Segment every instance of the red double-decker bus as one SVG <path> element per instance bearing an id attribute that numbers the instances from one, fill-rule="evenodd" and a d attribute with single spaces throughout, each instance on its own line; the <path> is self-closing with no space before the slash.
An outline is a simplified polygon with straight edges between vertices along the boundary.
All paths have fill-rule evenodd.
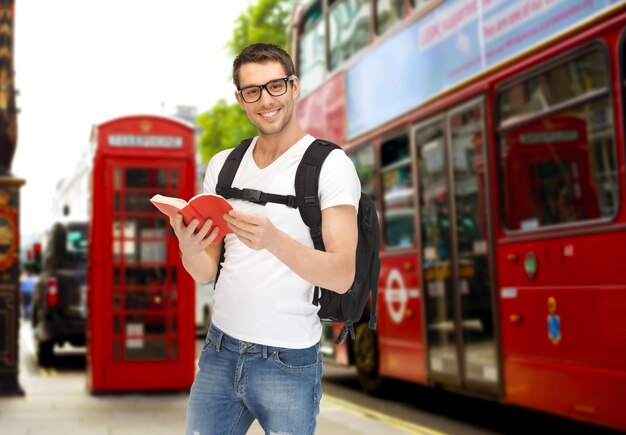
<path id="1" fill-rule="evenodd" d="M 626 3 L 615 0 L 385 0 L 314 0 L 301 4 L 292 17 L 291 40 L 303 92 L 296 109 L 306 131 L 341 144 L 354 161 L 364 190 L 377 202 L 383 236 L 377 331 L 367 329 L 367 319 L 357 327 L 356 341 L 335 347 L 329 330 L 322 349 L 339 364 L 356 364 L 363 388 L 372 392 L 388 377 L 485 397 L 614 428 L 626 429 L 626 329 L 626 245 L 624 106 L 626 75 Z"/>

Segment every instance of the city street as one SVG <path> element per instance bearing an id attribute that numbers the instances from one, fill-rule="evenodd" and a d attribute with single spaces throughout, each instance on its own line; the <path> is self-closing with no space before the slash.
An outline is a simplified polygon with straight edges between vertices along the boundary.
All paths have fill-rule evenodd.
<path id="1" fill-rule="evenodd" d="M 55 435 L 86 434 L 90 435 L 155 434 L 183 434 L 187 397 L 185 393 L 90 395 L 85 388 L 85 350 L 67 347 L 57 348 L 54 367 L 39 368 L 34 355 L 29 322 L 22 322 L 20 330 L 20 383 L 26 393 L 25 398 L 0 398 L 0 435 Z M 317 433 L 324 434 L 383 434 L 390 435 L 410 433 L 417 434 L 436 434 L 440 432 L 367 407 L 360 406 L 332 394 L 325 394 L 322 401 Z M 330 368 L 329 378 L 355 378 L 351 371 Z M 256 422 L 248 434 L 264 434 L 261 428 Z M 201 348 L 203 339 L 197 339 L 197 354 Z"/>
<path id="2" fill-rule="evenodd" d="M 0 435 L 58 435 L 85 434 L 89 435 L 154 434 L 183 434 L 187 397 L 185 393 L 90 395 L 85 388 L 85 349 L 65 347 L 57 349 L 54 367 L 42 368 L 37 365 L 30 336 L 30 323 L 22 322 L 20 333 L 21 366 L 20 381 L 26 393 L 25 397 L 0 399 Z M 324 396 L 323 396 L 317 434 L 324 434 L 440 434 L 464 434 L 527 433 L 538 427 L 554 427 L 553 433 L 601 434 L 609 432 L 543 414 L 512 408 L 506 408 L 498 404 L 400 383 L 390 383 L 388 391 L 380 397 L 369 396 L 361 392 L 353 370 L 325 364 Z M 255 422 L 248 434 L 263 434 L 261 427 Z M 202 346 L 203 338 L 197 338 L 197 354 Z"/>

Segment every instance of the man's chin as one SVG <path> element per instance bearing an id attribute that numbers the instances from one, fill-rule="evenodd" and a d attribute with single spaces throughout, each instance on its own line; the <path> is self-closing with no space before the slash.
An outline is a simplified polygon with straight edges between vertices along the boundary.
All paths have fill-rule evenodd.
<path id="1" fill-rule="evenodd" d="M 257 129 L 260 135 L 267 136 L 271 136 L 276 135 L 280 133 L 284 130 L 284 126 L 279 126 L 269 127 L 271 128 L 257 126 Z"/>

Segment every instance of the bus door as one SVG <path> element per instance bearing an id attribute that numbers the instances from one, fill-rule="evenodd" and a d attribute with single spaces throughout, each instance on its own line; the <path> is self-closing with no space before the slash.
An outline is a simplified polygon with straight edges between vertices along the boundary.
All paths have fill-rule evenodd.
<path id="1" fill-rule="evenodd" d="M 382 138 L 380 146 L 380 169 L 382 180 L 382 234 L 381 270 L 378 302 L 379 318 L 378 329 L 380 372 L 400 379 L 422 383 L 426 382 L 422 328 L 422 316 L 421 299 L 418 281 L 418 271 L 415 223 L 415 193 L 409 130 L 403 129 Z"/>
<path id="2" fill-rule="evenodd" d="M 417 170 L 419 211 L 419 253 L 423 294 L 428 376 L 430 383 L 464 389 L 497 394 L 499 385 L 497 349 L 494 333 L 493 294 L 489 242 L 488 197 L 486 189 L 486 175 L 487 159 L 485 155 L 484 106 L 482 101 L 476 101 L 418 125 L 414 130 Z"/>
<path id="3" fill-rule="evenodd" d="M 110 294 L 103 294 L 104 316 L 104 369 L 105 389 L 114 390 L 171 389 L 188 387 L 193 379 L 194 342 L 193 323 L 193 288 L 179 261 L 178 245 L 167 218 L 149 202 L 149 198 L 156 193 L 187 199 L 194 186 L 185 186 L 184 172 L 188 169 L 186 160 L 140 159 L 107 159 L 104 170 L 106 179 L 110 181 L 105 189 L 105 199 L 113 204 L 105 212 L 104 240 L 109 240 L 112 248 L 103 259 L 104 289 L 110 289 Z"/>

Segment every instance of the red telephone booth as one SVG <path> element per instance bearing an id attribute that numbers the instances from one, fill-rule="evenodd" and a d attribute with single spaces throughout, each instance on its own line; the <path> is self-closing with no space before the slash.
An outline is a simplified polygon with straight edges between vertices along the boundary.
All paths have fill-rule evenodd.
<path id="1" fill-rule="evenodd" d="M 166 217 L 148 201 L 156 193 L 188 199 L 195 194 L 195 166 L 194 131 L 191 125 L 169 118 L 150 115 L 117 118 L 94 127 L 91 140 L 96 147 L 91 182 L 91 212 L 87 343 L 88 347 L 87 368 L 88 387 L 92 392 L 188 389 L 193 382 L 195 359 L 194 304 L 194 282 L 183 267 L 179 256 L 178 243 Z"/>

